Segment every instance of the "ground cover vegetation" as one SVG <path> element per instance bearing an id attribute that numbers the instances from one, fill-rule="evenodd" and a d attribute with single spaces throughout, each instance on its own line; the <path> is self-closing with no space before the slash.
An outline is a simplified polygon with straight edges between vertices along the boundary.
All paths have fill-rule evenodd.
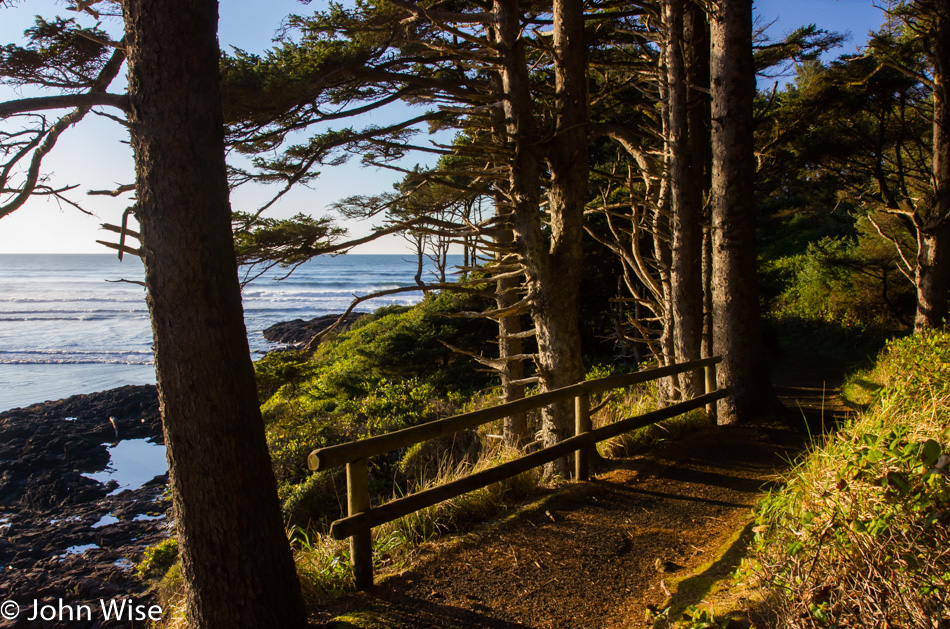
<path id="1" fill-rule="evenodd" d="M 875 625 L 938 627 L 947 622 L 950 557 L 947 552 L 950 487 L 947 476 L 950 396 L 950 335 L 944 331 L 932 331 L 890 342 L 873 369 L 852 376 L 846 392 L 867 409 L 825 441 L 818 435 L 814 450 L 791 474 L 785 487 L 768 498 L 760 508 L 755 527 L 756 568 L 754 573 L 768 589 L 764 607 L 770 622 L 789 627 L 834 627 L 864 625 L 872 618 Z"/>
<path id="2" fill-rule="evenodd" d="M 341 477 L 307 472 L 303 459 L 309 450 L 572 384 L 613 364 L 633 369 L 722 354 L 717 383 L 732 392 L 717 408 L 720 424 L 750 419 L 774 410 L 759 320 L 762 310 L 786 341 L 852 349 L 913 329 L 920 332 L 943 325 L 950 291 L 950 147 L 947 72 L 950 67 L 950 8 L 925 0 L 897 4 L 862 54 L 818 62 L 842 37 L 807 26 L 776 42 L 755 39 L 748 0 L 616 2 L 555 2 L 365 0 L 290 17 L 278 45 L 260 56 L 236 49 L 220 56 L 212 45 L 216 2 L 206 0 L 199 40 L 206 42 L 205 67 L 191 66 L 190 46 L 155 51 L 148 42 L 185 13 L 161 9 L 140 22 L 139 2 L 67 2 L 72 18 L 39 18 L 24 44 L 0 48 L 0 74 L 7 85 L 45 88 L 56 95 L 0 102 L 0 218 L 39 194 L 80 205 L 70 186 L 56 186 L 42 176 L 42 162 L 62 134 L 93 110 L 128 126 L 136 151 L 138 182 L 96 194 L 128 195 L 140 232 L 120 227 L 119 251 L 144 257 L 179 528 L 184 616 L 195 626 L 297 626 L 303 616 L 282 523 L 289 525 L 304 589 L 333 591 L 345 567 L 345 549 L 324 542 L 326 522 L 341 511 Z M 280 264 L 289 270 L 320 254 L 339 253 L 388 233 L 402 233 L 415 246 L 419 269 L 413 289 L 427 294 L 416 308 L 381 310 L 300 350 L 271 354 L 252 370 L 239 324 L 236 262 L 246 280 Z M 533 416 L 511 416 L 499 426 L 372 463 L 375 496 L 384 499 L 572 434 L 573 410 L 562 403 Z M 320 171 L 357 155 L 366 165 L 396 170 L 405 177 L 390 193 L 344 198 L 333 208 L 338 217 L 378 220 L 372 235 L 352 240 L 334 215 L 272 219 L 264 212 L 294 187 L 315 182 Z M 656 389 L 604 400 L 599 418 L 634 413 L 648 395 L 660 405 L 709 387 L 699 371 L 663 380 Z M 395 548 L 393 540 L 421 540 L 480 508 L 474 504 L 399 522 L 375 534 L 379 548 Z M 210 109 L 205 127 L 219 130 L 198 153 L 192 137 L 177 135 L 147 96 L 161 92 L 189 120 L 195 99 Z M 271 183 L 279 189 L 263 207 L 229 214 L 226 186 Z M 212 574 L 218 536 L 269 540 L 232 556 L 234 583 Z M 755 94 L 755 75 L 793 65 L 797 76 L 785 88 Z M 254 574 L 282 575 L 266 605 L 242 594 Z M 541 477 L 485 491 L 484 504 L 502 506 Z M 197 441 L 226 458 L 220 477 L 203 473 L 203 458 L 187 449 Z M 211 169 L 218 186 L 180 199 L 188 175 Z M 253 529 L 224 534 L 230 511 L 260 514 Z M 449 246 L 461 247 L 466 262 L 454 281 L 445 264 Z M 129 59 L 128 93 L 106 91 Z M 190 313 L 194 338 L 173 325 L 183 307 Z M 566 459 L 547 468 L 546 479 L 568 474 Z M 235 597 L 247 602 L 247 609 L 215 613 Z M 386 113 L 386 123 L 364 125 L 365 113 Z M 196 391 L 207 391 L 208 408 L 188 403 Z M 235 365 L 236 372 L 222 381 L 214 364 Z M 112 18 L 125 36 L 111 38 L 103 21 Z M 421 273 L 427 256 L 438 270 L 431 282 Z M 224 147 L 243 157 L 224 168 Z M 209 303 L 208 283 L 228 289 Z M 198 330 L 228 328 L 228 341 Z M 278 599 L 284 617 L 267 616 Z M 430 165 L 405 166 L 424 154 Z"/>

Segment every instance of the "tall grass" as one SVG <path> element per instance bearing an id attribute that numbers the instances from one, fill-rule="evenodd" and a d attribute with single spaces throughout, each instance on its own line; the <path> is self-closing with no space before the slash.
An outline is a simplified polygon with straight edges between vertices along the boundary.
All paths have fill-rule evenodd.
<path id="1" fill-rule="evenodd" d="M 851 386 L 862 388 L 869 407 L 820 447 L 815 447 L 789 477 L 786 487 L 766 500 L 759 511 L 756 529 L 756 550 L 760 566 L 759 574 L 768 589 L 767 610 L 775 627 L 950 627 L 950 489 L 944 457 L 950 438 L 950 333 L 930 332 L 890 343 L 872 372 L 851 380 Z"/>
<path id="2" fill-rule="evenodd" d="M 486 519 L 512 506 L 538 489 L 541 483 L 540 470 L 531 470 L 506 480 L 434 505 L 373 529 L 374 572 L 383 577 L 403 570 L 410 565 L 420 549 L 444 533 L 460 530 L 465 524 Z M 335 540 L 325 534 L 308 532 L 295 526 L 289 533 L 295 553 L 295 559 L 305 596 L 311 600 L 334 597 L 352 587 L 348 542 Z M 406 493 L 414 493 L 450 482 L 514 459 L 521 455 L 521 451 L 499 445 L 483 449 L 481 456 L 474 462 L 455 462 L 446 458 L 434 474 L 429 474 L 410 485 L 407 491 L 396 490 L 393 496 L 394 501 Z"/>
<path id="3" fill-rule="evenodd" d="M 470 523 L 494 517 L 539 491 L 546 483 L 539 468 L 427 508 L 373 529 L 374 572 L 380 578 L 399 573 L 411 565 L 423 549 L 446 533 L 463 531 Z M 310 522 L 307 526 L 291 523 L 287 531 L 305 598 L 312 603 L 337 597 L 354 587 L 348 541 L 335 540 L 326 533 L 327 523 L 336 516 L 345 500 L 340 474 L 326 472 L 312 475 L 288 493 L 284 505 L 285 513 L 300 513 L 290 522 Z M 433 441 L 407 450 L 400 461 L 384 468 L 396 477 L 385 481 L 376 478 L 375 488 L 392 487 L 390 499 L 445 484 L 522 456 L 522 451 L 504 446 L 498 437 L 503 428 L 498 422 L 442 440 Z M 599 445 L 602 456 L 622 456 L 678 436 L 706 424 L 704 412 L 695 412 L 615 438 Z M 658 408 L 656 383 L 647 383 L 593 399 L 595 428 Z M 178 587 L 160 590 L 163 606 L 176 611 L 167 618 L 162 627 L 184 626 L 182 584 L 174 565 L 169 571 Z M 472 396 L 462 408 L 466 411 L 497 404 L 497 390 Z M 540 411 L 531 413 L 528 424 L 539 427 Z M 609 375 L 601 370 L 593 370 L 587 379 Z"/>
<path id="4" fill-rule="evenodd" d="M 597 445 L 597 450 L 602 456 L 610 458 L 629 456 L 639 451 L 657 446 L 668 440 L 674 440 L 708 425 L 708 420 L 704 410 L 697 409 L 681 415 L 601 442 Z M 595 429 L 615 423 L 624 419 L 653 411 L 659 408 L 658 381 L 651 381 L 628 388 L 607 393 L 598 399 L 593 400 L 592 422 Z M 602 377 L 602 373 L 595 376 Z"/>

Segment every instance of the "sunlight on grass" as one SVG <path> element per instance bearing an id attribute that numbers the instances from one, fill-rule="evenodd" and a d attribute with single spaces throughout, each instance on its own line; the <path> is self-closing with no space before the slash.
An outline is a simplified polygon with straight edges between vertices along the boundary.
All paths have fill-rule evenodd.
<path id="1" fill-rule="evenodd" d="M 768 612 L 777 626 L 798 627 L 862 626 L 868 618 L 890 626 L 937 627 L 947 622 L 950 580 L 950 483 L 946 477 L 944 453 L 950 440 L 950 336 L 945 332 L 930 332 L 890 343 L 875 369 L 849 379 L 851 395 L 861 394 L 868 409 L 811 452 L 789 475 L 786 489 L 769 496 L 760 509 L 755 530 L 759 565 L 758 576 L 768 589 Z"/>

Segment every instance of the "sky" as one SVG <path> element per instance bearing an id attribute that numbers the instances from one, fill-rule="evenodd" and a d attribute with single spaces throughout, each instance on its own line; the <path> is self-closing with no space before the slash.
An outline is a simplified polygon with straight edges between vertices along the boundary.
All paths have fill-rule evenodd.
<path id="1" fill-rule="evenodd" d="M 42 199 L 34 200 L 0 221 L 0 253 L 105 253 L 109 251 L 94 241 L 111 238 L 98 227 L 103 222 L 118 224 L 129 201 L 100 196 L 81 199 L 94 216 L 85 215 L 73 208 Z M 116 122 L 91 115 L 64 135 L 43 165 L 55 185 L 78 184 L 78 190 L 111 189 L 134 180 L 132 157 L 125 134 Z M 767 27 L 769 36 L 776 39 L 800 26 L 815 23 L 819 28 L 850 34 L 850 39 L 831 56 L 854 52 L 867 40 L 867 34 L 885 21 L 882 12 L 873 0 L 755 0 L 756 18 Z M 258 53 L 268 49 L 287 14 L 301 14 L 325 4 L 325 0 L 314 0 L 307 6 L 295 0 L 220 0 L 219 40 L 223 48 L 231 46 Z M 299 212 L 321 216 L 330 204 L 348 195 L 385 193 L 399 177 L 396 173 L 352 164 L 326 168 L 310 187 L 296 190 L 281 200 L 270 215 L 283 219 Z M 57 0 L 30 0 L 0 9 L 0 45 L 21 40 L 23 30 L 31 25 L 35 14 L 51 15 L 56 8 L 61 15 L 63 3 Z M 240 188 L 232 194 L 232 208 L 251 211 L 269 198 L 274 188 Z M 406 253 L 409 245 L 396 235 L 356 249 L 354 253 Z M 370 224 L 349 224 L 353 237 L 369 233 Z M 0 86 L 0 101 L 23 96 Z M 118 29 L 115 23 L 105 28 Z"/>

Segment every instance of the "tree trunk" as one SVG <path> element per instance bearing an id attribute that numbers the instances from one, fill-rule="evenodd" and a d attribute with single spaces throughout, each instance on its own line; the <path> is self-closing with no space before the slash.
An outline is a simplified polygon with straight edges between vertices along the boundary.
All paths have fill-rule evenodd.
<path id="1" fill-rule="evenodd" d="M 303 627 L 307 621 L 290 549 L 284 532 L 247 343 L 232 240 L 218 79 L 217 4 L 214 0 L 168 0 L 162 3 L 128 0 L 123 3 L 129 64 L 130 134 L 136 160 L 137 216 L 140 222 L 160 400 L 186 592 L 186 611 L 190 626 L 201 628 Z"/>
<path id="2" fill-rule="evenodd" d="M 934 9 L 933 56 L 933 127 L 932 180 L 933 192 L 930 206 L 921 221 L 921 246 L 918 255 L 915 281 L 917 292 L 917 310 L 915 320 L 915 331 L 937 327 L 943 324 L 947 316 L 950 293 L 950 9 L 939 2 Z"/>
<path id="3" fill-rule="evenodd" d="M 673 331 L 675 342 L 675 363 L 699 359 L 701 346 L 702 318 L 701 235 L 702 202 L 702 163 L 693 157 L 694 146 L 691 135 L 688 99 L 689 94 L 685 53 L 687 44 L 684 37 L 685 0 L 666 0 L 664 6 L 668 115 L 669 161 L 672 225 L 671 292 Z M 699 370 L 681 375 L 680 383 L 682 396 L 689 397 L 703 390 L 703 371 Z"/>
<path id="4" fill-rule="evenodd" d="M 525 398 L 525 385 L 521 381 L 525 378 L 524 361 L 520 359 L 515 360 L 510 357 L 523 355 L 521 315 L 516 314 L 500 318 L 498 322 L 499 330 L 499 356 L 504 362 L 502 369 L 502 386 L 505 403 Z M 521 447 L 529 441 L 527 413 L 519 413 L 504 418 L 503 435 L 505 444 L 511 447 Z M 521 282 L 516 278 L 498 279 L 496 304 L 499 309 L 511 307 L 518 301 L 517 289 Z"/>
<path id="5" fill-rule="evenodd" d="M 513 358 L 524 354 L 522 336 L 521 314 L 516 313 L 497 320 L 498 333 L 499 358 L 502 362 L 500 373 L 504 402 L 511 402 L 524 398 L 525 386 L 521 381 L 525 376 L 524 360 Z M 517 260 L 512 261 L 514 235 L 511 226 L 513 208 L 509 201 L 512 197 L 510 190 L 502 190 L 502 185 L 495 188 L 495 204 L 498 217 L 496 234 L 494 238 L 496 269 L 503 273 L 517 268 Z M 530 442 L 527 413 L 518 413 L 505 418 L 503 428 L 504 444 L 510 447 L 520 447 Z M 508 277 L 496 281 L 496 306 L 498 310 L 505 310 L 516 305 L 520 297 L 518 289 L 522 283 L 520 278 Z M 504 111 L 494 107 L 491 118 L 494 141 L 502 147 L 509 142 Z M 490 78 L 493 95 L 500 101 L 504 99 L 503 77 L 497 72 Z M 509 189 L 513 181 L 509 178 Z"/>
<path id="6" fill-rule="evenodd" d="M 689 169 L 693 183 L 689 190 L 688 202 L 697 221 L 695 237 L 700 241 L 693 253 L 697 256 L 699 286 L 694 287 L 693 298 L 697 301 L 690 314 L 700 318 L 696 325 L 699 338 L 699 357 L 712 357 L 711 295 L 711 241 L 709 207 L 707 203 L 711 186 L 711 146 L 710 129 L 711 107 L 709 92 L 710 79 L 709 74 L 710 47 L 709 26 L 706 13 L 695 0 L 687 0 L 684 21 L 684 41 L 686 53 Z M 700 371 L 692 376 L 703 384 L 697 392 L 706 392 L 705 372 Z"/>
<path id="7" fill-rule="evenodd" d="M 656 314 L 660 318 L 661 334 L 658 342 L 659 354 L 656 358 L 661 366 L 676 364 L 676 338 L 673 305 L 672 264 L 672 237 L 673 223 L 672 218 L 671 165 L 670 161 L 674 152 L 672 146 L 673 138 L 670 127 L 672 115 L 671 104 L 670 84 L 661 76 L 659 80 L 659 92 L 661 104 L 661 127 L 664 147 L 661 189 L 651 219 L 651 230 L 657 279 L 660 290 L 657 296 L 659 310 Z M 658 380 L 658 402 L 662 407 L 676 398 L 680 389 L 680 375 L 674 375 Z M 664 44 L 661 48 L 661 68 L 668 68 L 670 48 Z"/>
<path id="8" fill-rule="evenodd" d="M 509 216 L 514 249 L 520 253 L 521 261 L 526 270 L 527 297 L 535 297 L 538 292 L 539 262 L 543 264 L 540 215 L 540 158 L 524 46 L 520 29 L 521 12 L 517 2 L 494 0 L 494 32 L 500 57 L 500 87 L 503 100 L 503 136 L 507 147 L 514 157 L 508 165 L 508 182 L 505 190 L 506 202 L 499 212 Z M 506 426 L 506 438 L 512 442 L 520 431 L 527 432 L 526 419 L 515 417 Z M 502 336 L 511 335 L 507 328 L 518 329 L 513 319 L 500 322 Z M 517 347 L 506 343 L 500 338 L 500 351 L 511 352 Z M 506 394 L 518 395 L 518 388 L 510 385 Z M 512 379 L 518 373 L 513 371 L 509 375 Z M 509 362 L 507 368 L 518 369 Z"/>
<path id="9" fill-rule="evenodd" d="M 521 31 L 520 3 L 495 0 L 493 25 L 497 42 L 508 147 L 514 157 L 510 163 L 507 193 L 511 209 L 514 242 L 525 270 L 525 285 L 537 338 L 537 364 L 542 390 L 549 390 L 577 382 L 583 375 L 578 323 L 582 225 L 587 182 L 586 58 L 581 0 L 559 0 L 554 3 L 554 36 L 557 115 L 549 160 L 552 180 L 548 198 L 551 224 L 550 240 L 546 237 L 541 223 L 540 202 L 540 141 L 535 124 L 529 77 Z M 541 416 L 544 445 L 558 442 L 573 433 L 573 404 L 563 403 L 546 408 Z M 547 473 L 568 473 L 568 460 L 562 459 L 547 467 Z"/>
<path id="10" fill-rule="evenodd" d="M 555 0 L 553 14 L 556 124 L 548 158 L 551 180 L 548 192 L 551 233 L 548 263 L 537 265 L 546 272 L 535 296 L 534 318 L 538 332 L 539 364 L 544 389 L 549 390 L 573 384 L 583 379 L 583 364 L 578 320 L 582 258 L 583 216 L 586 203 L 589 166 L 587 112 L 586 44 L 584 35 L 583 0 Z M 541 416 L 545 446 L 552 445 L 574 434 L 574 404 L 570 401 L 546 408 Z M 567 474 L 567 459 L 562 459 L 549 466 L 548 472 Z"/>
<path id="11" fill-rule="evenodd" d="M 425 235 L 416 233 L 410 235 L 411 240 L 415 248 L 416 256 L 416 271 L 414 277 L 415 283 L 419 286 L 425 286 L 425 283 L 422 278 L 424 269 L 425 247 Z"/>
<path id="12" fill-rule="evenodd" d="M 752 0 L 717 0 L 711 18 L 712 147 L 713 151 L 712 182 L 714 347 L 724 358 L 718 369 L 718 386 L 731 388 L 731 395 L 719 403 L 718 420 L 721 425 L 748 420 L 765 406 L 769 387 L 760 352 L 761 341 L 756 280 L 754 193 L 753 101 L 755 85 L 752 45 Z"/>

